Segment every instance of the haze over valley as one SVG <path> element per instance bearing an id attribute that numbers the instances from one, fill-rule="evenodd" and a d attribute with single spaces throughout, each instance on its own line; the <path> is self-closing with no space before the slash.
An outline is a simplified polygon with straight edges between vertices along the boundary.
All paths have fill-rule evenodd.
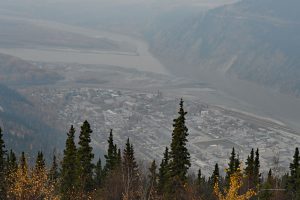
<path id="1" fill-rule="evenodd" d="M 62 150 L 66 131 L 72 123 L 78 131 L 83 120 L 88 120 L 93 130 L 92 145 L 97 151 L 97 155 L 103 156 L 107 147 L 107 139 L 110 129 L 114 130 L 115 142 L 121 145 L 129 136 L 134 144 L 138 158 L 146 163 L 153 159 L 160 161 L 164 150 L 171 138 L 173 120 L 177 113 L 178 103 L 181 97 L 185 100 L 190 143 L 188 147 L 195 172 L 200 166 L 205 174 L 209 174 L 217 161 L 223 169 L 228 164 L 227 159 L 234 145 L 241 158 L 245 160 L 251 148 L 261 148 L 261 166 L 265 170 L 273 167 L 273 157 L 280 156 L 279 168 L 282 173 L 291 161 L 294 148 L 300 145 L 300 75 L 299 67 L 300 33 L 299 14 L 297 9 L 288 10 L 277 0 L 251 0 L 235 1 L 231 0 L 147 1 L 107 1 L 103 0 L 73 1 L 65 0 L 49 1 L 25 0 L 6 0 L 0 3 L 0 125 L 7 133 L 8 146 L 16 148 L 19 152 L 26 150 L 34 152 L 45 150 L 51 155 L 53 149 Z M 283 5 L 290 4 L 299 9 L 299 3 L 294 0 L 287 0 Z M 45 139 L 47 143 L 39 143 Z"/>

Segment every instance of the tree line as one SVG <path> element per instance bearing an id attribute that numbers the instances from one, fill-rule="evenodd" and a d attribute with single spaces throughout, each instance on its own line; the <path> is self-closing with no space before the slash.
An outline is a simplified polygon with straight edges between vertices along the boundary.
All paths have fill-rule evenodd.
<path id="1" fill-rule="evenodd" d="M 115 200 L 242 200 L 252 199 L 269 200 L 291 199 L 296 200 L 300 199 L 300 160 L 298 147 L 295 151 L 293 160 L 289 167 L 290 171 L 280 176 L 269 170 L 267 177 L 262 176 L 260 168 L 259 149 L 252 149 L 244 164 L 233 147 L 224 178 L 221 174 L 217 162 L 211 176 L 205 177 L 199 168 L 197 175 L 190 174 L 188 170 L 191 166 L 190 155 L 187 148 L 188 136 L 188 129 L 185 122 L 187 113 L 184 108 L 182 99 L 179 106 L 178 117 L 174 119 L 172 137 L 170 146 L 165 148 L 162 159 L 159 165 L 153 159 L 147 170 L 143 169 L 136 159 L 133 145 L 128 137 L 123 150 L 114 141 L 112 129 L 107 140 L 108 145 L 103 164 L 101 158 L 95 160 L 91 143 L 91 136 L 93 132 L 88 121 L 84 121 L 80 128 L 79 141 L 77 145 L 75 141 L 75 129 L 72 125 L 67 134 L 62 160 L 58 161 L 56 155 L 53 155 L 51 166 L 46 166 L 43 152 L 38 152 L 34 165 L 30 167 L 23 151 L 18 159 L 13 150 L 7 151 L 5 145 L 1 128 L 0 129 L 0 200 L 80 200 L 84 199 Z"/>

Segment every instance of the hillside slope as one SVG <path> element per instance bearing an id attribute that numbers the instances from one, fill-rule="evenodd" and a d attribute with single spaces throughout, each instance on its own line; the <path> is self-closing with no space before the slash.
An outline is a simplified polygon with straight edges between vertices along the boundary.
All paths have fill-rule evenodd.
<path id="1" fill-rule="evenodd" d="M 54 148 L 60 148 L 63 144 L 63 136 L 55 127 L 51 127 L 45 120 L 50 115 L 45 113 L 39 108 L 29 101 L 21 94 L 16 90 L 20 87 L 33 86 L 37 85 L 54 83 L 63 78 L 55 72 L 39 68 L 36 66 L 28 62 L 12 56 L 0 54 L 0 126 L 4 132 L 4 137 L 7 144 L 7 148 L 12 148 L 18 152 L 25 151 L 30 152 L 34 154 L 40 150 L 52 152 Z"/>
<path id="2" fill-rule="evenodd" d="M 300 6 L 300 2 L 295 0 L 279 1 L 281 0 L 244 0 L 244 1 L 212 10 L 203 15 L 186 16 L 182 18 L 169 26 L 165 26 L 165 20 L 160 20 L 154 23 L 152 31 L 146 33 L 151 45 L 152 52 L 162 59 L 170 69 L 178 73 L 187 72 L 191 74 L 199 73 L 203 70 L 234 75 L 240 78 L 252 81 L 275 88 L 283 92 L 298 95 L 300 94 L 300 69 L 299 65 L 300 61 L 298 54 L 300 50 L 300 24 L 298 20 L 300 16 L 298 9 Z M 182 66 L 185 66 L 185 70 L 182 70 Z M 175 17 L 179 15 L 174 14 Z"/>
<path id="3" fill-rule="evenodd" d="M 7 148 L 12 148 L 18 152 L 25 151 L 30 152 L 34 154 L 39 150 L 51 153 L 56 148 L 62 147 L 63 142 L 63 138 L 61 134 L 55 128 L 51 127 L 44 122 L 42 120 L 37 113 L 36 108 L 24 97 L 20 94 L 14 90 L 9 88 L 1 83 L 0 86 L 0 125 L 4 131 L 4 136 L 6 143 Z"/>

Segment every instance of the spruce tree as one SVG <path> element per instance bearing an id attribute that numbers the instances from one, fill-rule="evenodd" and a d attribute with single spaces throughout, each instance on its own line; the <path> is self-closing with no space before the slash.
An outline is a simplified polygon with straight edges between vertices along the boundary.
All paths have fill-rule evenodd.
<path id="1" fill-rule="evenodd" d="M 125 190 L 125 194 L 129 199 L 133 199 L 137 198 L 135 192 L 136 192 L 135 188 L 138 186 L 139 176 L 138 170 L 138 166 L 135 159 L 134 153 L 134 149 L 128 137 L 125 147 L 125 148 L 123 151 L 123 162 L 122 166 L 124 179 Z"/>
<path id="2" fill-rule="evenodd" d="M 299 150 L 297 147 L 295 150 L 295 153 L 293 157 L 293 161 L 290 165 L 290 175 L 288 179 L 288 183 L 287 188 L 289 195 L 291 199 L 300 199 L 300 163 Z"/>
<path id="3" fill-rule="evenodd" d="M 241 165 L 240 167 L 241 163 L 240 158 L 239 159 L 239 154 L 237 154 L 237 156 L 235 160 L 235 166 L 234 170 L 235 168 L 234 172 L 241 171 Z"/>
<path id="4" fill-rule="evenodd" d="M 24 152 L 21 153 L 20 163 L 20 167 L 23 171 L 24 173 L 28 170 L 28 166 L 26 157 Z"/>
<path id="5" fill-rule="evenodd" d="M 149 169 L 149 173 L 148 177 L 149 181 L 149 186 L 147 190 L 147 196 L 148 198 L 146 199 L 150 199 L 151 195 L 154 195 L 152 194 L 156 193 L 157 187 L 157 166 L 155 160 L 153 160 Z"/>
<path id="6" fill-rule="evenodd" d="M 217 182 L 219 185 L 220 181 L 219 178 L 220 180 L 220 175 L 218 163 L 216 163 L 214 169 L 214 170 L 211 177 L 212 186 L 214 186 Z"/>
<path id="7" fill-rule="evenodd" d="M 236 172 L 240 170 L 240 162 L 239 158 L 236 154 L 235 152 L 235 148 L 233 147 L 231 154 L 229 164 L 228 162 L 228 167 L 226 171 L 226 186 L 229 186 L 230 176 Z"/>
<path id="8" fill-rule="evenodd" d="M 95 168 L 95 185 L 98 189 L 100 187 L 102 183 L 103 173 L 101 161 L 101 159 L 99 158 Z"/>
<path id="9" fill-rule="evenodd" d="M 8 173 L 14 172 L 16 171 L 18 167 L 17 158 L 15 154 L 12 150 L 13 149 L 11 149 L 7 157 L 7 165 Z"/>
<path id="10" fill-rule="evenodd" d="M 255 158 L 254 153 L 254 149 L 252 148 L 250 155 L 249 157 L 248 155 L 245 165 L 246 165 L 245 170 L 245 174 L 247 178 L 247 183 L 248 189 L 253 188 L 254 184 L 254 160 Z"/>
<path id="11" fill-rule="evenodd" d="M 257 187 L 259 185 L 261 176 L 260 171 L 259 151 L 258 148 L 255 153 L 253 147 L 250 154 L 247 158 L 245 172 L 246 178 L 247 176 L 247 181 L 248 189 L 252 189 Z"/>
<path id="12" fill-rule="evenodd" d="M 199 194 L 203 193 L 203 192 L 205 189 L 205 178 L 202 174 L 201 169 L 199 169 L 197 175 L 196 183 L 197 189 L 199 192 Z"/>
<path id="13" fill-rule="evenodd" d="M 272 174 L 272 170 L 270 169 L 268 173 L 267 181 L 266 182 L 262 184 L 261 191 L 259 194 L 259 199 L 262 200 L 269 200 L 273 199 L 273 191 L 270 190 L 273 188 L 274 182 L 274 178 Z"/>
<path id="14" fill-rule="evenodd" d="M 37 171 L 45 169 L 45 160 L 42 152 L 39 151 L 37 156 L 35 166 L 35 170 Z"/>
<path id="15" fill-rule="evenodd" d="M 92 152 L 93 149 L 90 145 L 91 139 L 91 135 L 92 131 L 88 122 L 89 121 L 84 121 L 83 125 L 81 126 L 81 130 L 78 143 L 79 145 L 77 153 L 77 157 L 79 162 L 79 170 L 78 168 L 81 187 L 82 188 L 84 192 L 89 192 L 94 189 L 92 188 L 94 187 L 93 182 L 93 170 L 94 166 L 92 162 L 94 155 Z"/>
<path id="16" fill-rule="evenodd" d="M 117 168 L 121 166 L 122 162 L 122 158 L 121 151 L 122 150 L 118 149 L 116 162 L 116 166 Z"/>
<path id="17" fill-rule="evenodd" d="M 56 155 L 55 154 L 53 155 L 52 164 L 50 170 L 49 177 L 50 181 L 55 182 L 56 182 L 59 177 L 58 166 Z"/>
<path id="18" fill-rule="evenodd" d="M 168 174 L 169 170 L 168 165 L 169 167 L 169 150 L 167 146 L 165 149 L 165 150 L 162 161 L 161 162 L 159 170 L 158 179 L 158 191 L 161 193 L 163 193 L 165 189 L 168 178 Z"/>
<path id="19" fill-rule="evenodd" d="M 197 175 L 197 179 L 196 182 L 198 186 L 199 184 L 199 187 L 202 183 L 202 174 L 201 169 L 199 169 Z"/>
<path id="20" fill-rule="evenodd" d="M 191 165 L 190 160 L 190 155 L 186 146 L 188 133 L 188 129 L 185 124 L 185 115 L 188 113 L 184 111 L 183 104 L 184 103 L 182 99 L 181 98 L 180 104 L 180 108 L 178 114 L 179 114 L 178 118 L 174 119 L 172 138 L 171 145 L 170 155 L 169 172 L 169 177 L 171 181 L 175 181 L 179 184 L 183 184 L 186 183 L 187 179 L 187 174 L 188 170 Z M 173 183 L 170 184 L 173 185 Z"/>
<path id="21" fill-rule="evenodd" d="M 253 184 L 254 182 L 254 187 L 257 187 L 259 185 L 261 180 L 259 179 L 261 179 L 260 166 L 259 154 L 259 150 L 258 147 L 255 153 L 254 168 L 253 174 L 254 172 L 254 177 Z"/>
<path id="22" fill-rule="evenodd" d="M 106 160 L 106 163 L 104 169 L 104 175 L 107 176 L 110 172 L 114 170 L 117 164 L 121 164 L 121 153 L 120 148 L 117 153 L 117 147 L 114 143 L 113 138 L 113 133 L 111 129 L 110 132 L 109 137 L 107 141 L 108 143 L 108 147 L 107 154 L 104 156 Z"/>
<path id="23" fill-rule="evenodd" d="M 11 176 L 17 171 L 18 167 L 17 158 L 15 154 L 11 149 L 8 155 L 7 154 L 6 169 L 6 176 L 8 177 L 10 178 L 8 178 L 6 183 L 8 187 L 12 185 L 13 184 L 15 180 L 14 181 L 14 176 Z"/>
<path id="24" fill-rule="evenodd" d="M 70 199 L 70 195 L 76 191 L 78 187 L 78 181 L 79 183 L 78 176 L 78 172 L 77 151 L 76 146 L 74 140 L 75 134 L 75 130 L 73 126 L 72 125 L 67 135 L 66 146 L 65 145 L 64 155 L 62 163 L 61 176 L 61 183 L 60 188 L 62 196 L 62 200 L 72 200 Z"/>
<path id="25" fill-rule="evenodd" d="M 6 199 L 6 191 L 7 187 L 6 180 L 6 155 L 5 144 L 3 138 L 2 130 L 0 126 L 0 199 Z"/>

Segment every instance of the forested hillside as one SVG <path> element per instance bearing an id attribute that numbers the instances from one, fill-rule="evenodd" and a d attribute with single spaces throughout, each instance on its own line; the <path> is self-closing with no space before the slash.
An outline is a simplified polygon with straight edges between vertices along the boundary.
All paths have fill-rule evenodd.
<path id="1" fill-rule="evenodd" d="M 300 6 L 299 1 L 293 0 L 282 1 L 280 0 L 244 0 L 237 3 L 225 6 L 211 10 L 204 14 L 191 14 L 179 16 L 177 12 L 170 13 L 158 19 L 146 33 L 148 39 L 152 48 L 152 52 L 156 55 L 168 66 L 171 71 L 176 71 L 179 75 L 183 73 L 182 66 L 185 66 L 185 73 L 189 75 L 194 74 L 200 74 L 204 70 L 216 73 L 229 74 L 264 85 L 272 87 L 286 93 L 297 95 L 300 93 L 300 83 L 298 78 L 300 74 L 299 59 L 298 53 L 300 49 L 300 25 L 298 20 L 300 16 L 298 9 Z"/>
<path id="2" fill-rule="evenodd" d="M 29 151 L 35 154 L 38 150 L 42 150 L 52 151 L 54 147 L 62 147 L 63 142 L 55 139 L 62 139 L 64 138 L 55 127 L 51 127 L 44 121 L 50 113 L 46 114 L 40 110 L 25 97 L 13 87 L 32 85 L 30 86 L 53 83 L 63 78 L 58 73 L 39 68 L 28 62 L 12 56 L 0 54 L 0 126 L 6 130 L 5 140 L 6 138 L 7 145 L 14 148 L 17 153 L 23 150 Z"/>
<path id="3" fill-rule="evenodd" d="M 1 83 L 0 86 L 0 124 L 2 128 L 5 128 L 6 132 L 4 137 L 8 146 L 13 147 L 16 152 L 21 152 L 23 149 L 33 154 L 40 150 L 50 151 L 47 155 L 51 154 L 51 151 L 56 147 L 62 146 L 63 142 L 61 141 L 64 137 L 54 128 L 49 126 L 42 120 L 40 116 L 36 114 L 35 107 L 23 96 L 19 93 L 14 90 L 9 88 Z"/>

